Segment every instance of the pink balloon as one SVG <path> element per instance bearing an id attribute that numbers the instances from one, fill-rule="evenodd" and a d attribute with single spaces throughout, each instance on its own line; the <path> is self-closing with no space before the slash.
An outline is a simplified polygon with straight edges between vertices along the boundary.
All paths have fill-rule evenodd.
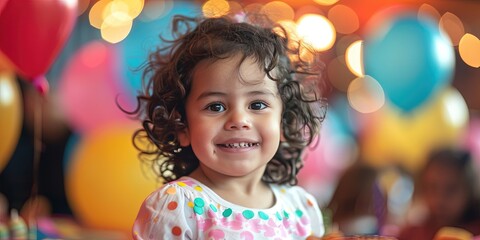
<path id="1" fill-rule="evenodd" d="M 28 81 L 45 74 L 59 53 L 74 27 L 77 15 L 77 0 L 12 0 L 10 1 L 0 0 L 0 7 L 4 5 L 0 15 L 0 49 L 16 66 L 18 70 Z"/>
<path id="2" fill-rule="evenodd" d="M 346 133 L 341 131 L 337 116 L 332 113 L 334 112 L 329 112 L 321 130 L 320 136 L 320 140 L 315 141 L 311 146 L 307 147 L 304 153 L 304 166 L 300 171 L 298 175 L 299 185 L 304 187 L 315 195 L 315 192 L 322 191 L 319 188 L 319 184 L 328 185 L 335 181 L 341 172 L 355 160 L 356 148 L 356 143 L 352 137 Z"/>
<path id="3" fill-rule="evenodd" d="M 116 104 L 117 95 L 122 107 L 129 109 L 130 105 L 128 101 L 124 101 L 126 95 L 122 88 L 119 64 L 120 57 L 114 46 L 103 43 L 99 41 L 94 41 L 80 48 L 69 61 L 61 76 L 58 88 L 58 92 L 63 109 L 73 129 L 80 133 L 87 132 L 116 123 L 123 123 L 126 121 L 130 121 L 126 114 L 122 112 Z"/>

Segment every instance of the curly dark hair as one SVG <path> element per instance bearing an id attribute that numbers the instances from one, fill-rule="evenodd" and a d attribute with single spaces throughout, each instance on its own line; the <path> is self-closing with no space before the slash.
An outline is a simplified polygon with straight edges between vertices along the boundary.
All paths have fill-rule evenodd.
<path id="1" fill-rule="evenodd" d="M 199 161 L 190 147 L 181 147 L 176 135 L 186 128 L 185 102 L 191 87 L 194 68 L 200 62 L 207 59 L 214 60 L 225 59 L 241 53 L 242 58 L 241 62 L 247 58 L 253 58 L 271 80 L 276 81 L 283 105 L 282 118 L 282 129 L 286 140 L 281 143 L 274 157 L 267 165 L 262 180 L 269 183 L 285 183 L 293 185 L 297 183 L 296 175 L 302 166 L 301 153 L 306 146 L 311 143 L 319 131 L 326 112 L 326 104 L 320 93 L 321 72 L 323 66 L 317 53 L 301 43 L 292 44 L 286 31 L 278 25 L 270 24 L 263 20 L 256 23 L 238 22 L 229 17 L 213 18 L 191 18 L 184 16 L 175 16 L 173 20 L 173 31 L 174 40 L 161 39 L 169 46 L 158 48 L 151 53 L 145 65 L 143 74 L 144 84 L 143 92 L 137 96 L 138 108 L 130 113 L 141 119 L 144 127 L 136 132 L 133 137 L 134 146 L 140 151 L 140 159 L 150 163 L 159 176 L 168 182 L 189 174 L 199 166 Z M 309 51 L 311 53 L 306 62 L 303 52 Z"/>

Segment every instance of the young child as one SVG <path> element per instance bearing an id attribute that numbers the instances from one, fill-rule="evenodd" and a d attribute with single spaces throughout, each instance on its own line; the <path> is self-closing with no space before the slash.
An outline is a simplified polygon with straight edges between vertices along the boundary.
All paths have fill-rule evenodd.
<path id="1" fill-rule="evenodd" d="M 325 115 L 325 108 L 318 89 L 321 65 L 317 58 L 308 58 L 309 62 L 303 61 L 299 51 L 300 44 L 291 44 L 286 33 L 279 28 L 266 27 L 262 25 L 235 21 L 229 18 L 194 19 L 176 15 L 173 21 L 173 30 L 177 38 L 167 47 L 159 49 L 150 56 L 144 75 L 147 80 L 145 93 L 138 97 L 140 106 L 135 113 L 144 116 L 143 128 L 137 132 L 134 141 L 147 137 L 156 147 L 141 150 L 144 156 L 153 156 L 152 164 L 167 183 L 147 197 L 140 209 L 133 227 L 133 239 L 305 239 L 310 236 L 321 237 L 324 233 L 322 217 L 316 200 L 302 188 L 295 186 L 298 170 L 302 167 L 301 152 L 312 140 L 318 132 Z"/>

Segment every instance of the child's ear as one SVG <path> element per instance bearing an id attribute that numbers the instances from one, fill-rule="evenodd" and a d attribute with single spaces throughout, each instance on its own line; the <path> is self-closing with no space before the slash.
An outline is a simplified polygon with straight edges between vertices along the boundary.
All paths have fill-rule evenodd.
<path id="1" fill-rule="evenodd" d="M 190 137 L 189 133 L 188 128 L 186 128 L 183 130 L 178 132 L 177 134 L 178 140 L 180 144 L 181 147 L 186 147 L 190 145 Z"/>

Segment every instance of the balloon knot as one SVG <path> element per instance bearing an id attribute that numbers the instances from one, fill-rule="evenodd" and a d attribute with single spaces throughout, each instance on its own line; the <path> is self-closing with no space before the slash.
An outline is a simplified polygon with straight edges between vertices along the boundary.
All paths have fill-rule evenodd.
<path id="1" fill-rule="evenodd" d="M 43 96 L 44 96 L 48 93 L 49 89 L 49 84 L 46 78 L 42 74 L 42 76 L 35 77 L 32 82 L 33 85 L 38 92 Z"/>

